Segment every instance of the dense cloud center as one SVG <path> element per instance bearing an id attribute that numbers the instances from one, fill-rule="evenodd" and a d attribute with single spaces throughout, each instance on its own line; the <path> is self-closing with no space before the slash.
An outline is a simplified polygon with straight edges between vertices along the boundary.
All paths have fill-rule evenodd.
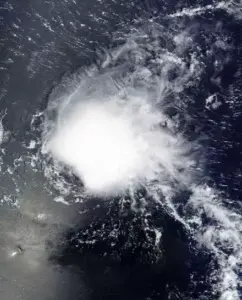
<path id="1" fill-rule="evenodd" d="M 130 97 L 129 102 L 123 103 L 116 99 L 112 99 L 103 103 L 95 102 L 80 103 L 73 109 L 65 115 L 62 111 L 62 116 L 57 126 L 54 134 L 48 143 L 49 150 L 56 159 L 61 162 L 72 168 L 74 172 L 84 183 L 86 189 L 91 192 L 100 193 L 115 193 L 125 189 L 131 186 L 137 186 L 141 183 L 155 179 L 159 176 L 163 176 L 168 174 L 168 178 L 178 176 L 178 166 L 183 164 L 182 154 L 184 148 L 178 138 L 173 135 L 166 130 L 161 125 L 165 118 L 162 113 L 157 112 L 143 99 L 136 97 Z"/>
<path id="2" fill-rule="evenodd" d="M 83 179 L 84 183 L 88 189 L 98 191 L 105 189 L 109 189 L 114 186 L 117 188 L 128 182 L 129 178 L 133 177 L 139 173 L 139 166 L 141 163 L 141 157 L 139 151 L 139 146 L 134 139 L 131 124 L 123 117 L 117 117 L 105 108 L 98 107 L 90 107 L 83 111 L 81 110 L 71 116 L 70 122 L 63 128 L 59 128 L 58 132 L 53 141 L 52 148 L 55 155 L 62 161 L 72 167 L 77 174 Z"/>

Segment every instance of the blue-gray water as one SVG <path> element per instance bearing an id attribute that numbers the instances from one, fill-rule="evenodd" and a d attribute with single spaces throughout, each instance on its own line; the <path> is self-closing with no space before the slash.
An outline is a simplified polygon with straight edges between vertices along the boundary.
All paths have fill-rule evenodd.
<path id="1" fill-rule="evenodd" d="M 241 70 L 241 37 L 242 3 L 238 1 L 135 1 L 95 0 L 87 1 L 23 1 L 0 2 L 0 112 L 1 116 L 0 231 L 0 296 L 2 300 L 23 299 L 64 299 L 121 299 L 143 300 L 168 299 L 207 299 L 236 300 L 240 298 L 242 236 L 241 209 L 241 120 L 241 95 L 242 89 Z M 160 194 L 161 205 L 154 202 L 147 186 L 142 186 L 136 196 L 136 204 L 129 194 L 104 199 L 100 196 L 81 197 L 82 182 L 69 171 L 54 172 L 53 161 L 40 153 L 46 108 L 50 122 L 55 120 L 55 111 L 48 111 L 48 105 L 59 95 L 66 94 L 74 82 L 94 66 L 96 74 L 106 74 L 105 59 L 126 43 L 128 39 L 137 42 L 142 59 L 133 49 L 112 64 L 110 70 L 124 74 L 131 74 L 138 63 L 152 72 L 152 78 L 163 78 L 160 95 L 164 114 L 177 126 L 177 133 L 181 134 L 188 143 L 199 145 L 193 149 L 197 165 L 191 185 L 180 188 L 179 183 L 173 182 L 167 186 L 176 191 L 171 203 L 164 194 Z M 148 204 L 143 212 L 143 198 Z M 121 65 L 128 69 L 118 69 Z"/>

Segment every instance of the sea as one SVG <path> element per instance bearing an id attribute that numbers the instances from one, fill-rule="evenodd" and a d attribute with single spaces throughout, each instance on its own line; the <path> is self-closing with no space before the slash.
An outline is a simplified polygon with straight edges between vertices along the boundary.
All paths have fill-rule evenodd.
<path id="1" fill-rule="evenodd" d="M 0 0 L 0 300 L 242 300 L 242 48 L 242 0 L 236 0 L 81 0 L 5 0 Z"/>

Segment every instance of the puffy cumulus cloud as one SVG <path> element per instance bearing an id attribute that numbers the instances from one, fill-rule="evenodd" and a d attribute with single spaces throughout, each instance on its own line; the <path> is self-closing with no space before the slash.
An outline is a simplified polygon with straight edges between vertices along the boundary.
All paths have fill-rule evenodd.
<path id="1" fill-rule="evenodd" d="M 162 31 L 162 37 L 169 40 L 173 39 L 164 27 L 153 23 L 143 27 L 139 30 L 133 29 L 127 38 L 124 34 L 124 44 L 105 53 L 106 57 L 100 57 L 99 66 L 93 65 L 85 70 L 81 70 L 71 77 L 63 80 L 50 96 L 45 116 L 43 136 L 43 153 L 48 154 L 54 159 L 55 170 L 59 175 L 59 171 L 64 166 L 78 176 L 83 183 L 87 191 L 91 193 L 111 195 L 148 184 L 154 181 L 159 182 L 159 186 L 171 187 L 171 183 L 188 184 L 194 175 L 195 165 L 192 154 L 194 145 L 184 139 L 175 126 L 175 122 L 164 114 L 164 109 L 168 102 L 169 96 L 174 95 L 174 99 L 178 99 L 184 88 L 195 84 L 201 75 L 201 67 L 196 55 L 191 56 L 190 64 L 185 64 L 183 56 L 187 49 L 174 48 L 174 52 L 167 52 L 159 38 Z M 182 29 L 180 39 L 185 34 Z M 171 107 L 177 103 L 168 103 Z"/>
<path id="2" fill-rule="evenodd" d="M 184 141 L 180 135 L 173 134 L 169 127 L 165 116 L 150 99 L 150 95 L 144 91 L 129 91 L 125 100 L 118 94 L 113 94 L 109 97 L 102 95 L 102 89 L 87 98 L 85 91 L 79 88 L 74 94 L 62 102 L 57 111 L 58 116 L 56 120 L 55 128 L 45 144 L 45 150 L 50 153 L 59 162 L 71 168 L 75 174 L 82 180 L 87 191 L 98 194 L 114 194 L 155 180 L 162 181 L 175 181 L 186 184 L 190 176 L 188 172 L 195 162 L 187 156 L 190 150 L 190 145 Z"/>

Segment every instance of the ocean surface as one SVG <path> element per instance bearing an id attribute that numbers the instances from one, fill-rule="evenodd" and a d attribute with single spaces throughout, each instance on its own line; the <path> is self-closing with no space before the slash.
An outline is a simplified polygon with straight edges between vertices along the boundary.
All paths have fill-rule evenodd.
<path id="1" fill-rule="evenodd" d="M 7 300 L 117 300 L 242 300 L 242 208 L 241 204 L 242 152 L 242 0 L 215 1 L 109 0 L 15 1 L 0 1 L 0 300 Z"/>

